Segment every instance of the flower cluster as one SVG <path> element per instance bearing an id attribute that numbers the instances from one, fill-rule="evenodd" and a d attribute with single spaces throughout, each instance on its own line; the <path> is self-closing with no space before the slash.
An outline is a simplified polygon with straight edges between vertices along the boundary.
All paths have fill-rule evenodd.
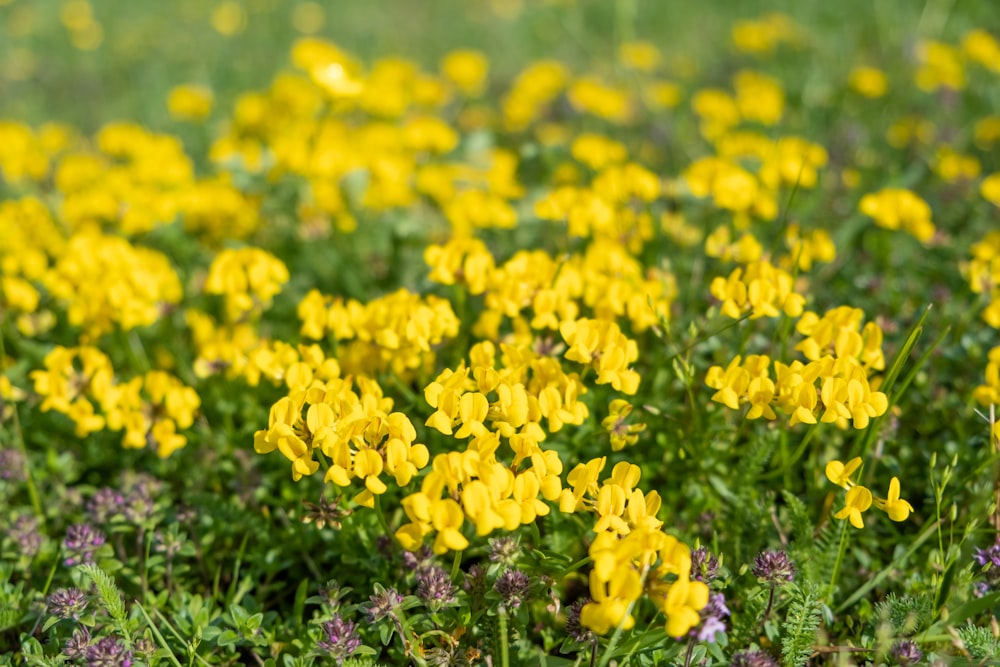
<path id="1" fill-rule="evenodd" d="M 298 314 L 302 323 L 301 332 L 304 337 L 317 340 L 329 337 L 338 342 L 347 341 L 339 353 L 340 362 L 351 371 L 372 374 L 389 368 L 401 377 L 406 377 L 416 369 L 422 369 L 434 363 L 433 347 L 458 334 L 459 321 L 448 301 L 432 295 L 425 297 L 402 289 L 363 304 L 355 300 L 328 297 L 315 290 L 310 291 L 298 305 Z"/>
<path id="2" fill-rule="evenodd" d="M 877 225 L 886 229 L 906 231 L 923 243 L 930 241 L 935 233 L 935 227 L 931 221 L 931 207 L 921 198 L 909 190 L 901 189 L 887 188 L 874 193 L 864 195 L 860 201 L 859 208 L 862 213 L 874 219 Z"/>
<path id="3" fill-rule="evenodd" d="M 745 267 L 737 267 L 726 277 L 719 276 L 713 279 L 710 288 L 711 295 L 721 302 L 720 311 L 725 315 L 734 319 L 739 319 L 748 313 L 751 319 L 766 317 L 778 317 L 784 314 L 790 317 L 797 317 L 802 314 L 805 297 L 795 291 L 794 281 L 791 274 L 765 260 L 749 262 Z"/>
<path id="4" fill-rule="evenodd" d="M 45 357 L 45 369 L 32 371 L 35 392 L 43 397 L 42 410 L 53 410 L 67 415 L 75 423 L 77 436 L 82 437 L 100 430 L 124 431 L 122 445 L 127 448 L 152 448 L 163 459 L 186 444 L 186 438 L 176 431 L 190 428 L 201 401 L 195 391 L 164 371 L 152 371 L 125 381 L 118 381 L 108 356 L 96 348 L 88 346 L 69 348 L 58 346 Z"/>
<path id="5" fill-rule="evenodd" d="M 316 473 L 320 464 L 314 457 L 319 454 L 328 463 L 324 479 L 342 487 L 349 486 L 355 478 L 363 483 L 364 489 L 355 496 L 355 502 L 368 507 L 374 507 L 374 496 L 384 493 L 388 488 L 382 478 L 383 474 L 393 477 L 398 485 L 405 486 L 428 461 L 427 447 L 415 442 L 416 432 L 408 417 L 400 412 L 392 412 L 393 399 L 383 396 L 381 388 L 374 380 L 361 376 L 356 378 L 357 388 L 351 378 L 314 379 L 305 386 L 295 389 L 272 405 L 267 429 L 258 430 L 254 437 L 254 449 L 262 455 L 277 450 L 291 462 L 293 480 Z"/>
<path id="6" fill-rule="evenodd" d="M 989 302 L 982 314 L 983 320 L 993 328 L 1000 329 L 1000 232 L 995 231 L 987 233 L 981 240 L 971 245 L 971 253 L 972 257 L 963 268 L 972 291 L 977 294 L 984 294 L 989 298 Z"/>
<path id="7" fill-rule="evenodd" d="M 878 382 L 869 380 L 869 371 L 884 369 L 881 328 L 869 321 L 862 329 L 863 311 L 841 306 L 831 310 L 822 317 L 812 312 L 802 314 L 796 329 L 807 337 L 795 347 L 810 361 L 804 364 L 796 359 L 788 365 L 775 360 L 773 380 L 771 373 L 771 358 L 765 355 L 736 356 L 727 367 L 713 366 L 707 371 L 706 384 L 716 390 L 711 399 L 737 411 L 743 405 L 749 405 L 746 415 L 748 419 L 777 419 L 775 408 L 790 416 L 790 424 L 835 423 L 843 429 L 850 423 L 857 429 L 866 428 L 872 418 L 882 416 L 888 408 L 888 396 L 877 390 Z"/>
<path id="8" fill-rule="evenodd" d="M 579 464 L 567 476 L 568 487 L 560 496 L 560 510 L 567 512 L 586 510 L 598 515 L 593 531 L 597 534 L 590 546 L 589 553 L 594 565 L 589 577 L 591 601 L 582 607 L 580 623 L 600 635 L 614 628 L 630 629 L 634 624 L 632 609 L 641 596 L 647 596 L 666 616 L 666 633 L 674 637 L 681 637 L 702 621 L 699 612 L 709 603 L 709 589 L 706 583 L 691 578 L 692 561 L 690 548 L 662 530 L 662 521 L 656 518 L 661 498 L 655 490 L 645 494 L 637 487 L 640 477 L 639 467 L 624 461 L 614 466 L 611 476 L 597 484 L 607 459 L 602 458 Z"/>
<path id="9" fill-rule="evenodd" d="M 289 272 L 284 263 L 269 253 L 258 248 L 243 248 L 238 250 L 226 249 L 218 253 L 214 259 L 208 273 L 204 287 L 205 293 L 225 296 L 225 308 L 227 321 L 236 322 L 253 315 L 257 315 L 271 304 L 273 297 L 279 293 L 282 287 L 289 279 Z"/>
<path id="10" fill-rule="evenodd" d="M 900 497 L 900 484 L 898 478 L 892 477 L 886 499 L 875 497 L 868 488 L 853 481 L 851 476 L 862 466 L 862 459 L 857 457 L 845 463 L 838 460 L 833 460 L 827 463 L 825 470 L 826 477 L 833 483 L 847 490 L 844 507 L 833 515 L 838 519 L 848 519 L 853 526 L 859 529 L 864 527 L 862 514 L 873 505 L 884 512 L 894 521 L 900 522 L 906 520 L 913 509 L 910 503 Z"/>

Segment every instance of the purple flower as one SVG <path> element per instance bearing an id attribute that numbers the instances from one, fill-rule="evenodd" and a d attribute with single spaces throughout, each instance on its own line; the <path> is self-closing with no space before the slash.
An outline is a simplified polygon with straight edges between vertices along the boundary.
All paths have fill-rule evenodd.
<path id="1" fill-rule="evenodd" d="M 85 626 L 77 629 L 63 647 L 62 654 L 67 658 L 74 661 L 83 659 L 86 655 L 91 639 L 90 630 Z"/>
<path id="2" fill-rule="evenodd" d="M 780 586 L 793 580 L 796 570 L 794 565 L 784 551 L 768 550 L 758 554 L 755 558 L 752 572 L 761 581 Z"/>
<path id="3" fill-rule="evenodd" d="M 726 605 L 724 593 L 711 593 L 708 604 L 700 612 L 702 621 L 697 629 L 690 631 L 701 641 L 714 642 L 717 634 L 726 633 L 726 627 L 724 619 L 730 615 L 730 611 Z"/>
<path id="4" fill-rule="evenodd" d="M 691 555 L 692 564 L 690 578 L 695 581 L 699 581 L 708 583 L 717 578 L 718 574 L 719 564 L 718 559 L 703 546 L 701 546 L 693 551 Z"/>
<path id="5" fill-rule="evenodd" d="M 88 667 L 132 667 L 132 652 L 127 650 L 119 640 L 112 636 L 106 636 L 88 647 L 86 653 L 86 659 Z"/>
<path id="6" fill-rule="evenodd" d="M 95 493 L 87 503 L 87 511 L 92 520 L 99 524 L 106 524 L 116 515 L 121 513 L 125 501 L 124 497 L 120 492 L 109 487 L 105 487 Z"/>
<path id="7" fill-rule="evenodd" d="M 323 628 L 324 637 L 317 642 L 317 646 L 328 653 L 340 664 L 348 657 L 356 651 L 361 644 L 361 640 L 357 632 L 357 625 L 343 619 L 338 615 L 334 615 L 333 619 L 324 623 Z"/>
<path id="8" fill-rule="evenodd" d="M 64 563 L 69 566 L 92 562 L 94 554 L 106 541 L 105 535 L 90 524 L 75 524 L 68 528 L 63 544 L 63 548 L 67 555 Z"/>
<path id="9" fill-rule="evenodd" d="M 468 592 L 474 600 L 481 600 L 488 588 L 487 579 L 488 570 L 482 563 L 475 563 L 470 567 L 468 571 L 464 576 L 463 589 Z"/>
<path id="10" fill-rule="evenodd" d="M 977 549 L 973 557 L 977 564 L 987 570 L 995 568 L 1000 568 L 1000 541 L 985 549 Z"/>
<path id="11" fill-rule="evenodd" d="M 736 653 L 732 657 L 731 667 L 778 667 L 778 662 L 769 653 L 759 650 L 745 650 Z"/>
<path id="12" fill-rule="evenodd" d="M 456 590 L 447 572 L 439 566 L 432 565 L 417 573 L 416 577 L 417 585 L 417 596 L 431 607 L 438 608 L 454 601 Z"/>
<path id="13" fill-rule="evenodd" d="M 508 569 L 501 574 L 495 582 L 494 587 L 504 600 L 505 605 L 512 609 L 519 608 L 522 603 L 527 597 L 530 581 L 526 574 L 518 570 Z"/>
<path id="14" fill-rule="evenodd" d="M 395 611 L 403 603 L 403 598 L 394 587 L 386 589 L 376 583 L 375 588 L 375 594 L 370 596 L 370 606 L 365 610 L 372 622 L 377 622 L 392 615 Z"/>
<path id="15" fill-rule="evenodd" d="M 914 642 L 910 640 L 900 640 L 895 643 L 890 650 L 890 654 L 897 664 L 903 667 L 918 664 L 922 657 L 922 652 Z"/>
<path id="16" fill-rule="evenodd" d="M 404 566 L 406 570 L 418 573 L 426 568 L 433 567 L 433 552 L 429 547 L 425 546 L 415 552 L 404 551 L 402 558 Z"/>
<path id="17" fill-rule="evenodd" d="M 512 565 L 518 556 L 519 546 L 517 538 L 509 537 L 491 538 L 489 541 L 490 550 L 489 557 L 490 562 Z"/>
<path id="18" fill-rule="evenodd" d="M 0 449 L 0 480 L 8 480 L 18 482 L 22 482 L 26 479 L 25 475 L 24 456 L 19 450 L 13 449 Z"/>
<path id="19" fill-rule="evenodd" d="M 584 643 L 588 642 L 594 638 L 593 632 L 581 624 L 580 619 L 581 613 L 584 606 L 593 601 L 589 598 L 585 597 L 577 600 L 568 608 L 566 622 L 566 631 L 570 638 L 579 643 Z"/>
<path id="20" fill-rule="evenodd" d="M 8 536 L 16 543 L 22 557 L 33 558 L 39 551 L 43 542 L 43 536 L 39 529 L 39 522 L 36 517 L 28 515 L 23 515 L 13 522 L 9 529 L 6 531 Z"/>
<path id="21" fill-rule="evenodd" d="M 75 588 L 61 588 L 53 592 L 48 598 L 48 607 L 52 615 L 64 620 L 72 619 L 77 621 L 81 617 L 86 609 L 87 603 L 87 598 L 85 593 L 81 589 Z"/>

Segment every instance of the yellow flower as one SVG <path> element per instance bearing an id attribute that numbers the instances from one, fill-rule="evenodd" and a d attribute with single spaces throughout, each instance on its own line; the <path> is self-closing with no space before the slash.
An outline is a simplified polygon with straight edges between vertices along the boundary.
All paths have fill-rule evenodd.
<path id="1" fill-rule="evenodd" d="M 457 86 L 464 96 L 475 97 L 481 95 L 484 89 L 489 68 L 489 62 L 484 54 L 478 51 L 469 50 L 450 51 L 441 62 L 440 68 L 444 76 Z"/>
<path id="2" fill-rule="evenodd" d="M 887 513 L 890 518 L 894 521 L 900 522 L 906 520 L 913 509 L 912 505 L 905 500 L 900 498 L 900 484 L 897 477 L 893 477 L 890 483 L 887 500 L 877 500 L 876 505 Z"/>
<path id="3" fill-rule="evenodd" d="M 206 118 L 211 113 L 213 102 L 213 95 L 211 90 L 203 86 L 187 84 L 174 87 L 169 92 L 167 100 L 167 107 L 170 114 L 175 119 L 185 121 L 200 121 Z"/>
<path id="4" fill-rule="evenodd" d="M 857 469 L 862 465 L 862 461 L 861 457 L 856 457 L 845 464 L 838 460 L 833 460 L 828 462 L 825 469 L 826 477 L 833 483 L 846 489 L 850 489 L 854 485 L 850 478 Z"/>
<path id="5" fill-rule="evenodd" d="M 862 513 L 871 507 L 873 500 L 870 490 L 863 486 L 857 485 L 850 488 L 847 493 L 845 507 L 833 515 L 835 518 L 840 519 L 848 518 L 853 526 L 859 529 L 864 527 Z"/>
<path id="6" fill-rule="evenodd" d="M 877 68 L 869 66 L 858 66 L 851 71 L 848 82 L 851 89 L 865 97 L 873 99 L 879 98 L 885 95 L 888 89 L 888 79 L 884 72 Z"/>
<path id="7" fill-rule="evenodd" d="M 699 611 L 708 604 L 709 596 L 709 588 L 704 582 L 696 581 L 691 581 L 685 573 L 683 577 L 671 584 L 662 608 L 667 615 L 666 634 L 676 638 L 682 637 L 701 621 Z"/>

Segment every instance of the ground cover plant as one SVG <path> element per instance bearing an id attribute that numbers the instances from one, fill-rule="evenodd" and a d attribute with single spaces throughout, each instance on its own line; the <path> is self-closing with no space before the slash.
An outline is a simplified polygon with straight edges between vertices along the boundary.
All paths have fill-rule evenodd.
<path id="1" fill-rule="evenodd" d="M 1000 114 L 1000 13 L 989 3 L 800 3 L 783 13 L 762 4 L 639 2 L 324 3 L 265 0 L 161 3 L 0 0 L 0 218 L 0 665 L 785 665 L 996 665 L 1000 647 Z"/>

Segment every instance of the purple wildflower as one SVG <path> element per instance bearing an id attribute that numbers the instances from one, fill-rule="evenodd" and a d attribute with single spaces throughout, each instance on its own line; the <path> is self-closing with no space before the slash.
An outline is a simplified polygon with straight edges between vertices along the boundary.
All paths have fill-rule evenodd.
<path id="1" fill-rule="evenodd" d="M 23 515 L 14 521 L 7 531 L 7 535 L 16 543 L 22 557 L 32 558 L 40 551 L 43 541 L 43 536 L 39 529 L 39 522 L 36 517 L 28 515 Z"/>
<path id="2" fill-rule="evenodd" d="M 731 667 L 777 667 L 778 663 L 773 656 L 766 652 L 759 650 L 746 650 L 735 653 L 732 657 Z"/>
<path id="3" fill-rule="evenodd" d="M 403 596 L 394 588 L 385 589 L 376 583 L 375 594 L 370 596 L 370 606 L 365 610 L 372 622 L 377 622 L 392 615 L 395 611 L 403 602 Z"/>
<path id="4" fill-rule="evenodd" d="M 0 480 L 7 480 L 17 482 L 22 482 L 26 480 L 25 473 L 24 456 L 18 449 L 0 449 Z"/>
<path id="5" fill-rule="evenodd" d="M 92 520 L 96 523 L 101 524 L 106 524 L 116 515 L 121 513 L 125 501 L 124 497 L 120 492 L 109 487 L 105 487 L 95 493 L 87 503 L 87 511 Z"/>
<path id="6" fill-rule="evenodd" d="M 517 609 L 527 597 L 530 581 L 526 574 L 518 570 L 508 569 L 501 574 L 495 582 L 494 587 L 501 596 L 508 608 Z"/>
<path id="7" fill-rule="evenodd" d="M 890 651 L 890 655 L 894 659 L 896 664 L 902 667 L 906 667 L 917 664 L 923 656 L 922 652 L 916 644 L 910 640 L 900 640 L 893 645 Z"/>
<path id="8" fill-rule="evenodd" d="M 357 632 L 357 626 L 352 622 L 344 620 L 338 615 L 334 615 L 333 619 L 324 623 L 323 628 L 324 637 L 317 642 L 317 646 L 326 652 L 340 664 L 358 649 L 361 644 L 361 640 Z"/>
<path id="9" fill-rule="evenodd" d="M 87 598 L 85 592 L 76 587 L 67 589 L 63 588 L 58 589 L 48 596 L 48 608 L 52 615 L 64 620 L 72 619 L 77 621 L 81 617 L 86 609 L 87 603 Z"/>
<path id="10" fill-rule="evenodd" d="M 73 634 L 63 647 L 62 655 L 69 659 L 74 661 L 83 659 L 87 653 L 91 639 L 89 628 L 83 626 L 75 630 Z"/>
<path id="11" fill-rule="evenodd" d="M 585 643 L 591 641 L 594 637 L 593 632 L 581 624 L 580 619 L 581 613 L 584 606 L 592 601 L 589 597 L 577 599 L 567 610 L 566 627 L 566 631 L 570 638 L 579 643 Z"/>
<path id="12" fill-rule="evenodd" d="M 694 550 L 691 555 L 692 564 L 690 576 L 691 580 L 708 583 L 717 578 L 718 574 L 719 564 L 718 559 L 703 546 Z"/>
<path id="13" fill-rule="evenodd" d="M 717 634 L 723 634 L 727 631 L 724 619 L 730 615 L 730 611 L 726 605 L 724 593 L 711 593 L 708 604 L 700 612 L 702 621 L 697 629 L 692 631 L 699 641 L 714 642 Z"/>
<path id="14" fill-rule="evenodd" d="M 417 573 L 416 577 L 417 585 L 417 596 L 431 606 L 438 608 L 454 601 L 456 590 L 447 572 L 439 566 L 433 565 Z"/>
<path id="15" fill-rule="evenodd" d="M 517 539 L 512 537 L 508 537 L 490 538 L 489 543 L 490 548 L 489 559 L 491 562 L 504 564 L 509 566 L 513 564 L 517 557 L 519 549 L 519 545 Z"/>
<path id="16" fill-rule="evenodd" d="M 132 667 L 132 654 L 119 640 L 112 636 L 106 636 L 88 647 L 86 653 L 86 659 L 88 667 Z"/>
<path id="17" fill-rule="evenodd" d="M 772 585 L 780 586 L 793 580 L 796 570 L 794 565 L 784 551 L 768 550 L 758 554 L 755 558 L 752 572 L 757 578 Z"/>
<path id="18" fill-rule="evenodd" d="M 66 537 L 63 542 L 63 548 L 67 555 L 64 563 L 69 566 L 92 562 L 94 554 L 106 541 L 105 535 L 90 524 L 74 524 L 67 529 Z"/>

